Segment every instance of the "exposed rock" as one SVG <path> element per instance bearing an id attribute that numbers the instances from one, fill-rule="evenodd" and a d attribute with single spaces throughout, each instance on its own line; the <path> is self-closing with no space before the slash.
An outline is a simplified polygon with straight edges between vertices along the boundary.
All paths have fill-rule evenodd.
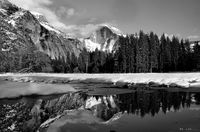
<path id="1" fill-rule="evenodd" d="M 79 40 L 75 38 L 69 38 L 65 36 L 68 36 L 59 31 L 58 31 L 48 24 L 45 17 L 41 15 L 39 17 L 34 15 L 30 12 L 26 10 L 17 7 L 6 0 L 1 0 L 0 7 L 1 10 L 0 17 L 4 18 L 0 21 L 1 32 L 0 30 L 1 36 L 5 41 L 2 48 L 5 50 L 11 50 L 15 48 L 17 49 L 22 48 L 30 47 L 30 44 L 32 44 L 40 51 L 48 55 L 53 59 L 56 59 L 63 58 L 66 60 L 68 55 L 74 54 L 79 57 L 79 54 L 83 48 L 83 46 Z"/>
<path id="2" fill-rule="evenodd" d="M 110 52 L 115 51 L 118 47 L 116 46 L 118 46 L 117 42 L 120 34 L 117 34 L 113 29 L 112 31 L 112 27 L 110 27 L 107 25 L 100 25 L 99 28 L 98 28 L 92 33 L 91 33 L 90 37 L 84 40 L 85 47 L 90 51 L 95 51 L 97 49 L 103 51 Z"/>

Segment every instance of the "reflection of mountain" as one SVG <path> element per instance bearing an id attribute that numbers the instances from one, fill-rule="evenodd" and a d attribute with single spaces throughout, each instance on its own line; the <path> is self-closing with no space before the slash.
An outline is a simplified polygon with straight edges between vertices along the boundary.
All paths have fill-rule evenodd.
<path id="1" fill-rule="evenodd" d="M 111 95 L 110 96 L 106 96 L 94 97 L 88 97 L 88 100 L 87 98 L 85 105 L 86 103 L 85 107 L 86 109 L 90 109 L 92 110 L 94 115 L 97 117 L 102 119 L 106 121 L 113 117 L 113 115 L 119 112 L 119 109 L 117 105 L 116 106 L 117 100 L 116 101 L 115 96 Z"/>
<path id="2" fill-rule="evenodd" d="M 150 114 L 153 116 L 161 110 L 162 110 L 162 112 L 166 113 L 169 111 L 177 111 L 181 108 L 188 107 L 190 107 L 191 103 L 195 103 L 198 104 L 200 103 L 200 95 L 199 93 L 191 94 L 193 93 L 177 92 L 157 91 L 153 91 L 155 92 L 137 92 L 133 93 L 116 95 L 104 96 L 95 96 L 89 97 L 86 101 L 86 108 L 89 108 L 93 110 L 97 116 L 105 120 L 109 120 L 113 115 L 119 112 L 125 112 L 142 116 L 142 117 L 146 115 L 146 114 Z M 193 102 L 192 102 L 192 98 L 193 98 Z"/>
<path id="3" fill-rule="evenodd" d="M 58 115 L 62 114 L 65 110 L 76 109 L 82 106 L 83 104 L 83 98 L 80 94 L 76 93 L 71 93 L 69 94 L 50 96 L 39 97 L 35 96 L 28 97 L 24 97 L 20 99 L 8 100 L 0 100 L 0 130 L 5 131 L 10 131 L 8 130 L 15 131 L 24 131 L 33 132 L 37 130 L 41 123 L 42 123 L 47 120 L 47 119 L 56 117 Z"/>
<path id="4" fill-rule="evenodd" d="M 139 116 L 143 117 L 148 114 L 150 114 L 153 116 L 161 110 L 165 113 L 169 111 L 177 111 L 185 107 L 190 107 L 191 103 L 200 104 L 200 93 L 173 92 L 169 92 L 162 90 L 149 92 L 139 91 L 133 93 L 114 95 L 102 95 L 94 96 L 88 95 L 84 93 L 72 93 L 61 95 L 42 96 L 40 97 L 35 96 L 25 97 L 13 100 L 0 100 L 0 129 L 4 131 L 35 131 L 42 123 L 51 118 L 52 119 L 61 115 L 67 110 L 72 110 L 82 108 L 83 111 L 87 109 L 93 114 L 89 115 L 101 120 L 106 123 L 111 123 L 115 120 L 120 118 L 123 113 L 135 114 Z M 47 125 L 51 123 L 47 123 Z"/>

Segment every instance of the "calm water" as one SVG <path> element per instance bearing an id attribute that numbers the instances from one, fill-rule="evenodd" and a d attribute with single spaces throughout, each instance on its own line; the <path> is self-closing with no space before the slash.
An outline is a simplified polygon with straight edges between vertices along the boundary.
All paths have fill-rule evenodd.
<path id="1" fill-rule="evenodd" d="M 62 118 L 51 125 L 47 131 L 51 132 L 53 131 L 64 132 L 68 131 L 73 132 L 81 131 L 94 132 L 92 131 L 99 132 L 105 131 L 106 132 L 180 132 L 186 131 L 195 132 L 200 132 L 200 93 L 182 92 L 172 92 L 164 90 L 154 90 L 150 91 L 138 91 L 131 93 L 122 94 L 116 95 L 109 95 L 103 96 L 104 95 L 92 96 L 99 100 L 99 98 L 107 98 L 108 104 L 104 102 L 90 109 L 91 113 L 83 111 L 75 113 L 74 115 L 69 118 L 67 116 Z M 108 100 L 112 96 L 117 107 L 112 107 Z M 70 120 L 70 118 L 75 118 L 75 123 L 68 122 L 64 123 L 66 120 Z M 102 119 L 103 122 L 110 121 L 105 124 L 103 123 L 101 124 L 95 117 Z M 118 120 L 109 121 L 114 117 L 120 117 L 116 119 Z M 91 98 L 91 95 L 85 98 Z M 95 120 L 92 123 L 91 120 Z M 88 117 L 93 117 L 92 119 Z"/>
<path id="2" fill-rule="evenodd" d="M 22 97 L 15 99 L 0 99 L 0 119 L 1 119 L 0 123 L 1 129 L 6 129 L 14 123 L 15 123 L 16 131 L 21 129 L 24 123 L 25 122 L 32 119 L 30 116 L 30 112 L 35 103 L 39 99 L 41 98 L 43 106 L 41 111 L 45 111 L 48 104 L 48 109 L 52 108 L 52 113 L 46 119 L 50 118 L 55 114 L 61 113 L 60 109 L 62 108 L 72 110 L 72 109 L 77 109 L 68 113 L 64 116 L 54 122 L 47 128 L 41 130 L 41 131 L 54 132 L 104 132 L 110 132 L 200 132 L 200 92 L 196 92 L 199 90 L 190 90 L 176 89 L 172 88 L 167 90 L 164 88 L 144 90 L 113 89 L 109 88 L 104 89 L 99 88 L 97 89 L 89 90 L 89 92 L 79 92 L 78 95 L 67 94 L 43 96 L 32 96 Z M 89 101 L 95 103 L 90 107 L 86 106 Z M 80 105 L 84 106 L 82 110 L 77 110 Z M 76 102 L 73 98 L 77 98 Z"/>

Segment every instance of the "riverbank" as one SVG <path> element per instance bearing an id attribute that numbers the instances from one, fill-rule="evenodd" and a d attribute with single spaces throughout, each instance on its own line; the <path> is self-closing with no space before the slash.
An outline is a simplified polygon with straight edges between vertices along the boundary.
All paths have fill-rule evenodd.
<path id="1" fill-rule="evenodd" d="M 120 84 L 127 85 L 132 85 L 145 84 L 151 86 L 157 86 L 178 87 L 186 88 L 193 87 L 199 87 L 200 89 L 200 73 L 139 73 L 133 74 L 135 73 L 125 74 L 66 74 L 46 73 L 34 73 L 20 74 L 9 73 L 5 74 L 0 74 L 0 78 L 5 78 L 3 79 L 12 81 L 21 82 L 33 82 L 54 83 L 63 84 L 72 83 L 70 84 L 77 83 L 104 83 L 116 85 L 122 85 Z"/>

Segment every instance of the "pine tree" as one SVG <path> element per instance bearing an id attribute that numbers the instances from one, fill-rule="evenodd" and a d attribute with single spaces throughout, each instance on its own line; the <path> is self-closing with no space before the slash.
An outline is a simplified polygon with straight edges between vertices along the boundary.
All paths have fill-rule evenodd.
<path id="1" fill-rule="evenodd" d="M 177 71 L 178 62 L 179 58 L 180 46 L 178 38 L 177 38 L 174 36 L 173 36 L 171 44 L 171 55 L 172 59 L 171 57 L 172 61 L 171 59 L 172 63 L 171 61 L 172 65 L 172 71 Z"/>
<path id="2" fill-rule="evenodd" d="M 158 71 L 158 64 L 159 48 L 159 40 L 157 36 L 158 35 L 156 35 L 152 32 L 151 31 L 149 38 L 149 53 L 150 51 L 149 56 L 149 72 L 153 72 Z"/>
<path id="3" fill-rule="evenodd" d="M 195 44 L 194 48 L 193 46 L 194 53 L 193 54 L 194 66 L 193 70 L 198 71 L 200 71 L 200 45 L 199 44 Z"/>

